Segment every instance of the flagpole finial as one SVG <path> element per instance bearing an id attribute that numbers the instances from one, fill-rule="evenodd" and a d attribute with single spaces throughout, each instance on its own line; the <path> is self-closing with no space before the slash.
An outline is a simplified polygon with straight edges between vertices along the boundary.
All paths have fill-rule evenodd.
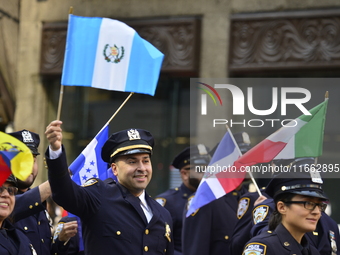
<path id="1" fill-rule="evenodd" d="M 69 14 L 73 14 L 73 6 L 70 6 L 69 10 Z"/>
<path id="2" fill-rule="evenodd" d="M 329 97 L 329 92 L 327 90 L 325 94 L 325 99 L 328 99 Z"/>

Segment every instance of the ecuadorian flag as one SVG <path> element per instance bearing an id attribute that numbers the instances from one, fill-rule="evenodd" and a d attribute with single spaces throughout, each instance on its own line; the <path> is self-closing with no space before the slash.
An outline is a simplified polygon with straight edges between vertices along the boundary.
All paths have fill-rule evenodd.
<path id="1" fill-rule="evenodd" d="M 4 183 L 10 174 L 13 173 L 15 177 L 21 180 L 26 180 L 32 172 L 33 165 L 34 161 L 33 156 L 29 148 L 23 143 L 10 135 L 0 132 L 0 186 Z"/>
<path id="2" fill-rule="evenodd" d="M 164 55 L 150 43 L 140 37 L 135 30 L 124 23 L 117 20 L 97 17 L 83 17 L 70 14 L 69 19 L 66 46 L 64 63 L 61 84 L 71 86 L 85 86 L 110 90 L 133 92 L 154 95 L 156 88 Z"/>

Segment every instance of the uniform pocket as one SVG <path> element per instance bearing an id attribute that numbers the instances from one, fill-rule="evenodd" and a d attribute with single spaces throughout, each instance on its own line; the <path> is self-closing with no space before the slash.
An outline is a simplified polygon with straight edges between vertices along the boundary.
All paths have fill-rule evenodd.
<path id="1" fill-rule="evenodd" d="M 103 236 L 106 237 L 112 237 L 119 240 L 123 240 L 129 242 L 130 244 L 133 239 L 133 231 L 130 227 L 126 226 L 119 225 L 106 223 L 104 225 L 103 232 Z"/>

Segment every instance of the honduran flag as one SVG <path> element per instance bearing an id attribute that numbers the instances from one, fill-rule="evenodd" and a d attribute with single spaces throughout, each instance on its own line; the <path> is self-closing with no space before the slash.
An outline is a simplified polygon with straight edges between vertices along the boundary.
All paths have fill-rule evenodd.
<path id="1" fill-rule="evenodd" d="M 206 170 L 206 172 L 200 183 L 195 195 L 189 203 L 188 210 L 185 217 L 188 217 L 201 207 L 219 198 L 232 191 L 241 184 L 244 178 L 245 174 L 244 172 L 235 171 L 233 167 L 234 163 L 241 155 L 241 153 L 230 131 L 228 130 L 219 144 Z"/>
<path id="2" fill-rule="evenodd" d="M 0 131 L 0 186 L 3 184 L 11 173 L 16 177 L 21 180 L 25 181 L 32 172 L 34 161 L 33 156 L 30 150 L 24 143 L 12 136 L 4 133 Z"/>
<path id="3" fill-rule="evenodd" d="M 259 163 L 265 163 L 275 159 L 290 159 L 302 157 L 317 157 L 322 155 L 324 129 L 328 100 L 327 98 L 325 101 L 310 110 L 311 115 L 302 115 L 277 131 L 255 146 L 236 161 L 235 164 L 237 167 L 253 165 Z"/>
<path id="4" fill-rule="evenodd" d="M 86 147 L 78 157 L 73 161 L 69 167 L 72 173 L 72 180 L 79 185 L 81 185 L 89 179 L 94 178 L 106 177 L 108 166 L 108 164 L 102 160 L 101 155 L 101 150 L 108 137 L 109 127 L 107 123 L 102 129 L 95 137 Z"/>
<path id="5" fill-rule="evenodd" d="M 140 37 L 135 30 L 124 23 L 117 20 L 97 17 L 81 17 L 70 14 L 69 18 L 64 63 L 61 84 L 69 86 L 84 86 L 111 90 L 133 92 L 154 95 L 156 88 L 164 55 L 150 43 Z"/>

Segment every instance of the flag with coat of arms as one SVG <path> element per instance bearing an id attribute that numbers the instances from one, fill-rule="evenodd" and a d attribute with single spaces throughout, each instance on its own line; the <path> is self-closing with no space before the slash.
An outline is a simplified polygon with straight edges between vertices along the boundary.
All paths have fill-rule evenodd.
<path id="1" fill-rule="evenodd" d="M 154 95 L 156 88 L 164 56 L 161 52 L 150 43 L 140 37 L 136 31 L 121 21 L 107 18 L 95 17 L 83 17 L 70 14 L 69 18 L 65 54 L 61 84 L 67 86 L 84 86 L 118 91 L 133 92 Z"/>

